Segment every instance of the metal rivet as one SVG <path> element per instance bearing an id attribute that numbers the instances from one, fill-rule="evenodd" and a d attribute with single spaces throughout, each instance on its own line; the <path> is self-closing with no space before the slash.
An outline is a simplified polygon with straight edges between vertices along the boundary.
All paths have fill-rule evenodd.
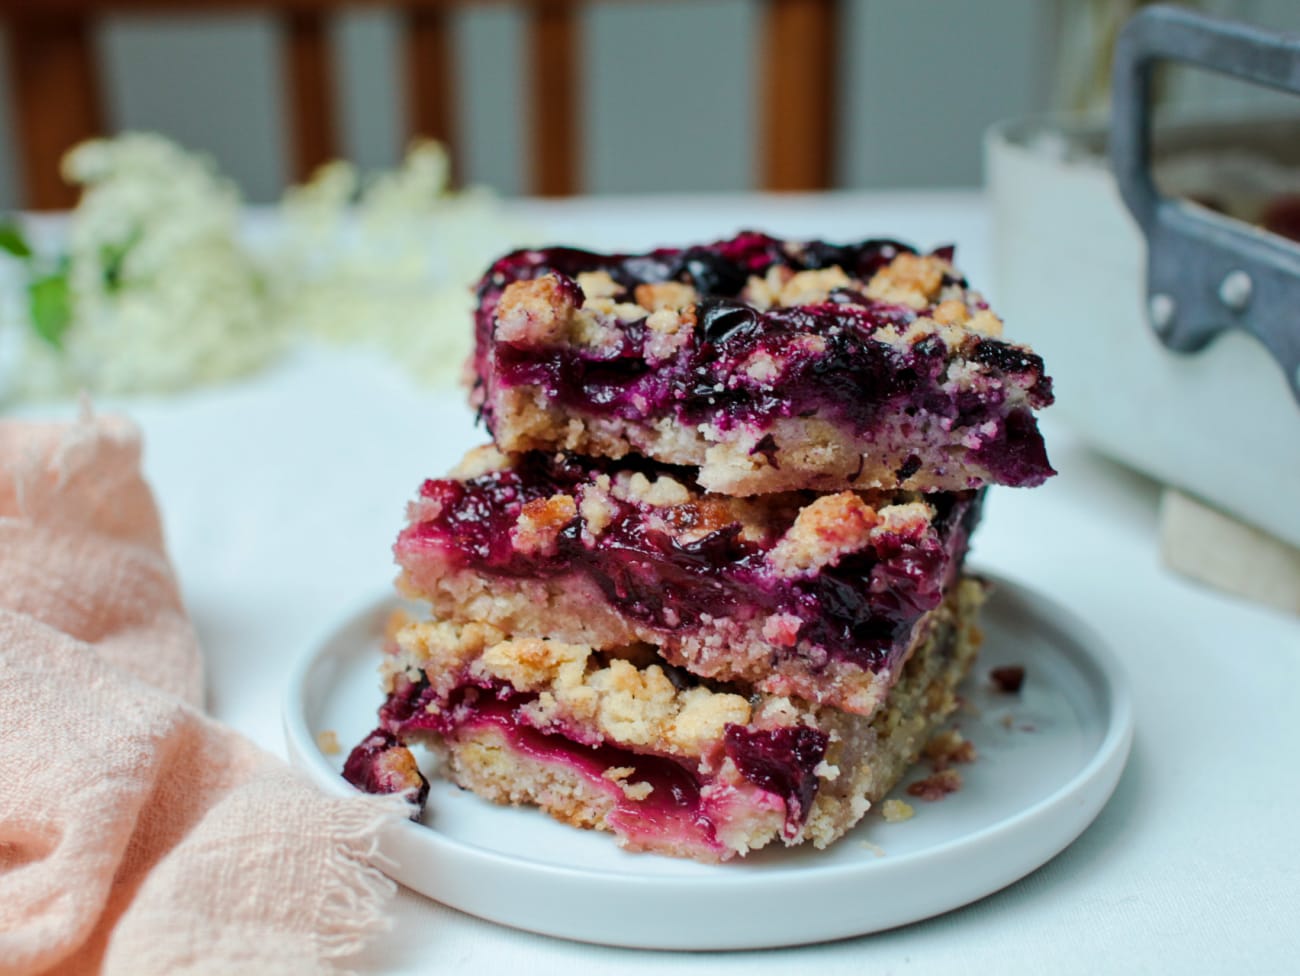
<path id="1" fill-rule="evenodd" d="M 1172 326 L 1176 312 L 1176 304 L 1172 296 L 1164 293 L 1158 293 L 1151 296 L 1149 300 L 1149 312 L 1152 324 L 1156 330 L 1162 332 L 1166 331 Z"/>
<path id="2" fill-rule="evenodd" d="M 1236 311 L 1241 311 L 1249 305 L 1253 291 L 1253 283 L 1249 275 L 1241 270 L 1233 270 L 1226 275 L 1220 285 L 1218 293 L 1221 302 L 1226 306 Z"/>

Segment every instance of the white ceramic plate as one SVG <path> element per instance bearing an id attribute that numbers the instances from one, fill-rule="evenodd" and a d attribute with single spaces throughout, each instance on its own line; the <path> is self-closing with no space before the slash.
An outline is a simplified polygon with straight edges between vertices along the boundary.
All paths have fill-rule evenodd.
<path id="1" fill-rule="evenodd" d="M 670 949 L 758 948 L 800 944 L 866 934 L 936 915 L 993 893 L 1039 867 L 1073 841 L 1098 814 L 1115 787 L 1129 752 L 1133 726 L 1131 703 L 1118 667 L 1095 633 L 1066 610 L 1021 586 L 1000 579 L 984 613 L 985 646 L 963 693 L 968 703 L 953 721 L 978 748 L 979 759 L 963 769 L 963 789 L 933 804 L 906 797 L 917 810 L 912 820 L 890 824 L 872 812 L 847 836 L 824 852 L 808 848 L 765 850 L 738 862 L 714 866 L 619 850 L 610 835 L 562 826 L 535 810 L 497 807 L 435 778 L 423 824 L 400 823 L 381 840 L 396 880 L 447 905 L 509 926 L 577 940 L 631 947 Z M 343 794 L 353 790 L 338 775 L 346 752 L 372 728 L 381 698 L 377 676 L 380 629 L 395 601 L 384 600 L 348 618 L 300 662 L 287 692 L 285 722 L 290 757 L 324 787 Z M 1027 678 L 1019 696 L 999 694 L 986 681 L 991 666 L 1023 663 Z M 325 756 L 315 738 L 326 729 L 335 732 L 345 753 Z"/>

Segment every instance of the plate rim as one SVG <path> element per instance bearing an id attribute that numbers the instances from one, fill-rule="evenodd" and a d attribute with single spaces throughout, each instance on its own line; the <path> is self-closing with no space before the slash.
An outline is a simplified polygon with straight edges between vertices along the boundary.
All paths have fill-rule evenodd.
<path id="1" fill-rule="evenodd" d="M 399 847 L 413 843 L 431 849 L 442 859 L 469 860 L 486 869 L 527 872 L 535 880 L 599 888 L 633 882 L 639 890 L 659 894 L 686 884 L 722 893 L 763 882 L 842 884 L 865 872 L 906 875 L 1028 830 L 1066 808 L 1080 795 L 1091 797 L 1074 825 L 1030 859 L 1033 863 L 1010 871 L 974 896 L 935 900 L 932 911 L 879 925 L 866 924 L 852 931 L 790 938 L 771 933 L 746 942 L 732 939 L 682 939 L 654 944 L 617 938 L 596 938 L 519 921 L 513 913 L 491 910 L 440 889 L 437 896 L 407 880 L 400 862 L 385 869 L 387 874 L 446 905 L 515 928 L 578 941 L 639 948 L 678 949 L 771 948 L 867 934 L 926 918 L 969 904 L 1014 883 L 1053 859 L 1087 829 L 1110 799 L 1127 763 L 1135 732 L 1134 703 L 1121 662 L 1097 630 L 1057 600 L 1000 573 L 972 565 L 970 574 L 990 580 L 1001 599 L 1009 598 L 1040 627 L 1046 624 L 1059 650 L 1093 684 L 1103 709 L 1104 732 L 1094 751 L 1069 779 L 1031 804 L 977 830 L 917 850 L 859 862 L 762 866 L 760 877 L 740 864 L 692 865 L 708 873 L 653 874 L 561 864 L 502 852 L 471 841 L 459 840 L 427 825 L 406 821 L 393 825 L 392 844 Z M 339 777 L 317 745 L 307 719 L 307 684 L 322 653 L 348 628 L 402 603 L 397 593 L 390 591 L 356 604 L 333 620 L 296 660 L 282 698 L 282 722 L 290 761 L 318 786 L 337 796 L 365 795 Z"/>

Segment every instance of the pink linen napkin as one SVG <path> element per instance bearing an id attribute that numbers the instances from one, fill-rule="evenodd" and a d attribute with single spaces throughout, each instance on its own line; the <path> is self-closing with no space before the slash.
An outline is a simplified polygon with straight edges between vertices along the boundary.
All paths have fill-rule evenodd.
<path id="1" fill-rule="evenodd" d="M 405 815 L 389 801 L 327 798 L 273 757 L 204 715 L 199 651 L 165 554 L 157 511 L 139 471 L 139 436 L 127 422 L 87 417 L 71 426 L 0 421 L 0 974 L 65 973 L 320 973 L 384 926 L 383 909 L 395 886 L 376 869 L 376 837 L 387 821 Z"/>

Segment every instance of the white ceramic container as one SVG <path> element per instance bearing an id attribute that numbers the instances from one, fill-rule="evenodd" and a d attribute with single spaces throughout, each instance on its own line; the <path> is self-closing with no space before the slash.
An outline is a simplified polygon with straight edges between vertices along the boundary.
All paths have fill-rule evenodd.
<path id="1" fill-rule="evenodd" d="M 1201 352 L 1189 356 L 1166 350 L 1146 320 L 1145 242 L 1121 201 L 1104 157 L 1105 128 L 1100 125 L 1070 125 L 1049 118 L 998 123 L 986 136 L 986 171 L 994 218 L 993 239 L 997 309 L 1006 318 L 1010 336 L 1029 342 L 1043 357 L 1055 381 L 1058 401 L 1051 413 L 1070 424 L 1097 449 L 1161 481 L 1180 488 L 1288 542 L 1300 546 L 1300 412 L 1279 367 L 1259 343 L 1242 333 L 1227 333 Z M 1156 182 L 1160 182 L 1160 157 L 1248 145 L 1269 158 L 1300 151 L 1291 124 L 1239 120 L 1176 126 L 1159 133 Z M 1296 308 L 1295 328 L 1300 329 L 1300 308 Z"/>

